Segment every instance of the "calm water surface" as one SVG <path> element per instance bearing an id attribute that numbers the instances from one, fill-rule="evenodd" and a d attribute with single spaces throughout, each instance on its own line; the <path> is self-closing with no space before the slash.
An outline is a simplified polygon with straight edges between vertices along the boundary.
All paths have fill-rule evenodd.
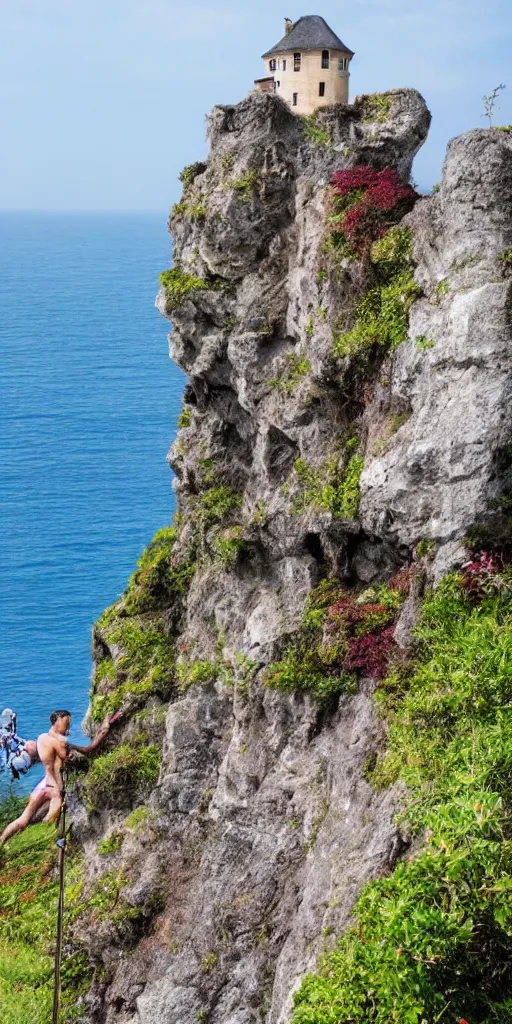
<path id="1" fill-rule="evenodd" d="M 120 594 L 139 554 L 157 529 L 169 522 L 175 506 L 165 454 L 174 436 L 184 382 L 183 374 L 169 361 L 166 340 L 168 326 L 154 308 L 158 272 L 170 262 L 170 243 L 164 215 L 60 215 L 0 214 L 0 446 L 1 515 L 0 602 L 0 705 L 15 707 L 22 736 L 33 737 L 46 728 L 49 711 L 58 706 L 70 707 L 75 717 L 75 737 L 86 706 L 90 674 L 90 630 L 96 616 Z M 17 788 L 23 791 L 36 783 L 41 771 L 36 766 Z"/>

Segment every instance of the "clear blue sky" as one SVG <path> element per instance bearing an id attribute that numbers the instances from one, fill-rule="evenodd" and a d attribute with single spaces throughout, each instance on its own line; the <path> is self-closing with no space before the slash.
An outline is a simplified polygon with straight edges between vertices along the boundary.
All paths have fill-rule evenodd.
<path id="1" fill-rule="evenodd" d="M 481 97 L 502 82 L 507 83 L 497 115 L 497 124 L 512 123 L 512 0 L 354 0 L 342 4 L 327 0 L 315 6 L 276 5 L 275 0 L 244 4 L 237 0 L 220 0 L 210 4 L 195 0 L 183 3 L 165 0 L 0 0 L 0 95 L 2 123 L 2 159 L 0 167 L 0 209 L 165 211 L 179 194 L 178 170 L 205 154 L 204 114 L 215 104 L 240 101 L 262 71 L 260 55 L 282 36 L 284 15 L 296 19 L 304 14 L 322 14 L 355 54 L 350 95 L 412 85 L 422 92 L 434 116 L 430 137 L 416 161 L 414 176 L 419 186 L 429 186 L 438 180 L 448 139 L 472 127 L 483 125 Z"/>

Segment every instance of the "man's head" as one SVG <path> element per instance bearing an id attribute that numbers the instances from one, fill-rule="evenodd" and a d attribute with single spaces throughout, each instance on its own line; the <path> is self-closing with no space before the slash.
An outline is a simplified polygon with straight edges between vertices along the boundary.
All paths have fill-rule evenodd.
<path id="1" fill-rule="evenodd" d="M 69 733 L 71 721 L 71 714 L 68 710 L 60 709 L 52 712 L 50 716 L 50 721 L 53 729 L 60 735 L 66 735 Z"/>

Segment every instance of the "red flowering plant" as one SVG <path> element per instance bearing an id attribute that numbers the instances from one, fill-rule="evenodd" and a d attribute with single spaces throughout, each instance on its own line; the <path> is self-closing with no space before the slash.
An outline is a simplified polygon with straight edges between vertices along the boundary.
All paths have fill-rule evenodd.
<path id="1" fill-rule="evenodd" d="M 481 552 L 463 566 L 463 572 L 461 582 L 461 587 L 468 597 L 477 604 L 487 596 L 494 596 L 499 593 L 509 596 L 512 592 L 512 577 L 510 569 L 506 568 L 502 559 L 499 555 L 486 552 Z"/>
<path id="2" fill-rule="evenodd" d="M 408 212 L 412 209 L 419 195 L 411 186 L 404 183 L 394 169 L 388 167 L 380 172 L 369 166 L 363 165 L 349 170 L 335 172 L 331 180 L 331 211 L 330 222 L 332 231 L 340 233 L 343 237 L 332 243 L 339 248 L 345 245 L 346 251 L 360 257 L 369 253 L 373 243 L 380 238 Z"/>

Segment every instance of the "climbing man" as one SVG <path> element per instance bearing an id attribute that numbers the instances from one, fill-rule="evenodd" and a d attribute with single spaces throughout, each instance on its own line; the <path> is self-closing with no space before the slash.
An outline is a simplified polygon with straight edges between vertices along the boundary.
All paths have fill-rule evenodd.
<path id="1" fill-rule="evenodd" d="M 55 710 L 50 716 L 51 727 L 49 731 L 40 735 L 37 740 L 37 753 L 45 771 L 44 777 L 36 786 L 29 797 L 27 805 L 22 814 L 5 828 L 0 838 L 0 847 L 13 836 L 26 828 L 30 823 L 42 820 L 46 823 L 57 821 L 62 810 L 63 796 L 63 788 L 61 769 L 73 751 L 88 756 L 94 752 L 106 738 L 113 720 L 107 717 L 91 743 L 85 747 L 69 743 L 66 737 L 70 734 L 71 714 L 66 710 Z"/>

